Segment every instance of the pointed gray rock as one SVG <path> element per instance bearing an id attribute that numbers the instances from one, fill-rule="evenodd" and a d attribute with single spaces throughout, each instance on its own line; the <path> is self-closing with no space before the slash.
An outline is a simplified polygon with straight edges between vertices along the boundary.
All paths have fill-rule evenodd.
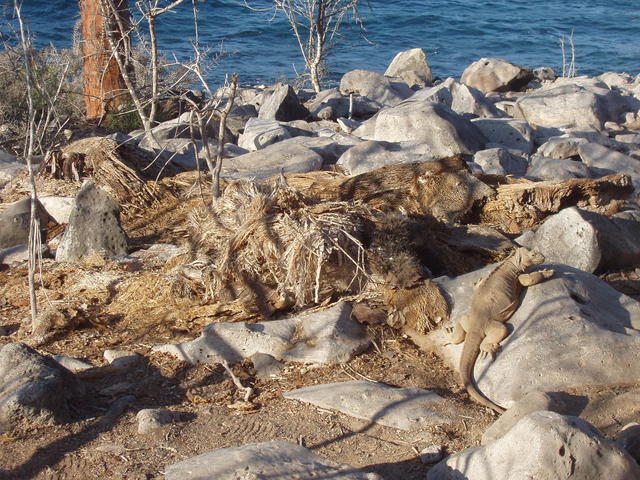
<path id="1" fill-rule="evenodd" d="M 435 393 L 430 391 L 415 387 L 399 388 L 380 383 L 356 380 L 345 382 L 340 382 L 310 386 L 284 393 L 285 398 L 298 400 L 324 408 L 334 409 L 351 416 L 387 426 L 404 430 L 414 430 L 430 425 L 436 425 L 451 422 L 451 418 L 441 412 L 450 410 L 447 406 L 447 401 Z"/>
<path id="2" fill-rule="evenodd" d="M 309 115 L 309 111 L 303 106 L 293 88 L 289 85 L 279 83 L 276 85 L 275 90 L 261 107 L 258 114 L 258 118 L 262 120 L 274 120 L 286 122 L 305 118 Z"/>
<path id="3" fill-rule="evenodd" d="M 277 441 L 247 444 L 237 447 L 214 450 L 169 466 L 165 470 L 165 480 L 274 480 L 278 479 L 289 480 L 329 479 L 334 480 L 383 480 L 378 474 L 362 472 L 349 466 L 326 460 L 316 455 L 306 448 L 292 443 Z"/>
<path id="4" fill-rule="evenodd" d="M 74 201 L 74 207 L 67 226 L 56 252 L 56 261 L 75 261 L 84 256 L 94 253 L 99 253 L 108 256 L 126 255 L 127 251 L 127 238 L 120 224 L 120 209 L 118 204 L 106 193 L 99 188 L 91 181 L 85 181 Z"/>
<path id="5" fill-rule="evenodd" d="M 431 69 L 427 61 L 427 57 L 423 49 L 419 48 L 398 52 L 383 75 L 390 77 L 398 77 L 407 84 L 410 88 L 421 88 L 432 84 L 433 76 Z"/>
<path id="6" fill-rule="evenodd" d="M 0 348 L 0 431 L 25 419 L 41 424 L 52 424 L 70 421 L 70 412 L 68 402 L 82 394 L 82 389 L 72 373 L 50 357 L 44 356 L 26 345 L 19 343 L 10 343 Z"/>

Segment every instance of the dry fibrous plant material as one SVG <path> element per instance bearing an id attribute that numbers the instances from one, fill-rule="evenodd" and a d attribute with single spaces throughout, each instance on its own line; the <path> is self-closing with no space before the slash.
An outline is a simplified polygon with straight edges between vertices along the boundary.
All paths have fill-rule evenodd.
<path id="1" fill-rule="evenodd" d="M 191 219 L 199 250 L 211 259 L 211 265 L 202 277 L 208 292 L 217 298 L 237 297 L 240 290 L 256 290 L 266 287 L 276 292 L 283 303 L 291 302 L 298 307 L 321 302 L 335 295 L 361 290 L 367 278 L 364 239 L 366 217 L 371 214 L 368 208 L 354 203 L 342 202 L 316 202 L 289 186 L 281 177 L 271 182 L 259 183 L 246 180 L 231 182 L 211 211 L 204 208 L 193 212 Z"/>
<path id="2" fill-rule="evenodd" d="M 537 182 L 525 181 L 500 185 L 496 189 L 497 195 L 485 203 L 480 212 L 480 223 L 493 225 L 504 232 L 519 233 L 524 229 L 536 226 L 548 216 L 568 207 L 573 206 L 605 215 L 612 215 L 621 209 L 625 199 L 634 191 L 629 175 L 617 173 L 597 179 L 576 178 L 564 181 L 545 181 Z"/>
<path id="3" fill-rule="evenodd" d="M 170 195 L 169 191 L 154 180 L 162 173 L 174 173 L 172 167 L 164 170 L 161 162 L 154 163 L 153 158 L 134 147 L 123 145 L 104 137 L 94 137 L 79 140 L 47 156 L 44 173 L 54 177 L 79 182 L 88 177 L 93 178 L 99 186 L 107 191 L 118 202 L 125 213 L 143 208 L 165 199 Z"/>

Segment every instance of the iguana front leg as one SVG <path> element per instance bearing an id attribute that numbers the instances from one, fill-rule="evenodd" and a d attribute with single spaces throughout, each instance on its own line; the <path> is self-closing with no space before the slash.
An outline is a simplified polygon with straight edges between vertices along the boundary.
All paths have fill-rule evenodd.
<path id="1" fill-rule="evenodd" d="M 523 273 L 518 276 L 518 281 L 522 286 L 527 287 L 538 284 L 547 279 L 551 278 L 555 274 L 554 270 L 548 269 L 536 271 L 529 273 Z"/>

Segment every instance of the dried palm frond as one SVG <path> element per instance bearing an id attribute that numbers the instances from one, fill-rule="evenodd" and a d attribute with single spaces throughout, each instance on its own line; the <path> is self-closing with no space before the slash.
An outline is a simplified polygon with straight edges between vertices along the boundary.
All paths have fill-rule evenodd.
<path id="1" fill-rule="evenodd" d="M 322 301 L 334 294 L 356 291 L 367 277 L 365 265 L 365 251 L 362 239 L 369 208 L 352 203 L 342 202 L 317 203 L 289 185 L 281 178 L 269 183 L 259 183 L 247 180 L 239 180 L 230 184 L 212 210 L 201 209 L 192 213 L 191 222 L 197 235 L 199 248 L 211 258 L 213 267 L 204 277 L 208 290 L 220 297 L 226 290 L 255 289 L 258 284 L 274 289 L 282 298 L 289 298 L 298 307 Z"/>

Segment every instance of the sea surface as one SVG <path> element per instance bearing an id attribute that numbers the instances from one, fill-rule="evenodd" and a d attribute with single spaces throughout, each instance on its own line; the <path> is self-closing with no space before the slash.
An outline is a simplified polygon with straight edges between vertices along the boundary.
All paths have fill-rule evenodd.
<path id="1" fill-rule="evenodd" d="M 499 57 L 527 67 L 550 66 L 562 72 L 562 52 L 559 38 L 564 37 L 567 45 L 566 54 L 570 56 L 569 37 L 573 34 L 577 74 L 595 75 L 608 71 L 628 72 L 633 75 L 640 73 L 640 0 L 370 0 L 361 2 L 360 12 L 366 29 L 364 34 L 347 19 L 328 58 L 328 83 L 335 83 L 345 72 L 358 68 L 375 70 L 382 73 L 397 52 L 416 47 L 424 48 L 435 76 L 443 78 L 450 76 L 459 77 L 466 66 L 482 57 Z M 304 71 L 304 64 L 289 26 L 281 14 L 252 11 L 243 6 L 242 0 L 195 0 L 199 13 L 199 41 L 213 52 L 225 51 L 208 77 L 211 82 L 220 82 L 226 73 L 237 72 L 242 84 L 270 83 L 295 76 Z M 27 19 L 36 46 L 51 44 L 64 49 L 71 46 L 79 16 L 78 0 L 24 0 L 22 16 Z M 193 55 L 194 26 L 191 1 L 187 0 L 173 12 L 162 16 L 158 28 L 160 49 L 168 56 L 188 61 Z M 265 8 L 271 5 L 270 0 L 246 0 L 252 5 Z M 7 10 L 1 32 L 6 35 L 11 12 Z M 134 14 L 136 2 L 130 1 Z"/>

